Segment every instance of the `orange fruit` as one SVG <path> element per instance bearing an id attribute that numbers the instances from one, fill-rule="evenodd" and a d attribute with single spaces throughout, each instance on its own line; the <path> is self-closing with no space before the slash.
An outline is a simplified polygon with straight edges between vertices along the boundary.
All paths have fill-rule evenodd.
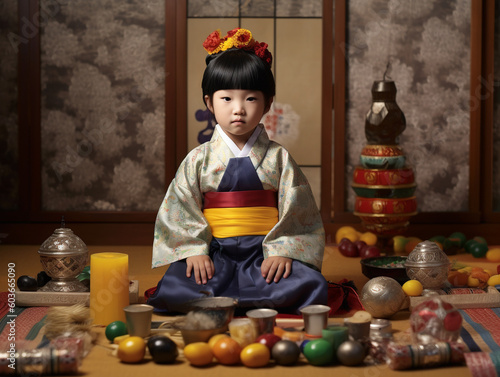
<path id="1" fill-rule="evenodd" d="M 261 343 L 252 343 L 243 348 L 240 354 L 241 361 L 245 366 L 254 368 L 266 366 L 269 363 L 271 354 L 269 348 L 265 345 Z"/>
<path id="2" fill-rule="evenodd" d="M 448 277 L 448 281 L 452 286 L 457 287 L 466 287 L 468 284 L 468 280 L 469 274 L 466 272 L 454 271 L 450 271 Z"/>
<path id="3" fill-rule="evenodd" d="M 216 343 L 221 339 L 227 337 L 229 337 L 229 335 L 222 333 L 223 334 L 218 334 L 214 335 L 209 339 L 208 344 L 209 345 L 211 350 L 212 350 L 215 344 Z"/>
<path id="4" fill-rule="evenodd" d="M 405 253 L 408 254 L 421 242 L 422 242 L 422 240 L 416 237 L 409 237 L 409 239 L 405 246 Z"/>
<path id="5" fill-rule="evenodd" d="M 210 364 L 212 361 L 214 356 L 210 347 L 207 342 L 196 342 L 188 344 L 184 348 L 184 357 L 189 361 L 191 365 L 198 366 L 204 366 Z"/>
<path id="6" fill-rule="evenodd" d="M 239 343 L 234 339 L 228 336 L 217 341 L 214 345 L 212 351 L 215 357 L 221 364 L 228 365 L 232 365 L 236 364 L 240 362 L 240 354 L 242 349 Z"/>

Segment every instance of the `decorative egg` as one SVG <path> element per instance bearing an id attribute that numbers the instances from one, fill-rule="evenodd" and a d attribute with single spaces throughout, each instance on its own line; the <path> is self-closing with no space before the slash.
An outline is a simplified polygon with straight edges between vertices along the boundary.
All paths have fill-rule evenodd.
<path id="1" fill-rule="evenodd" d="M 323 338 L 314 339 L 307 343 L 304 348 L 303 352 L 310 364 L 318 366 L 325 365 L 332 363 L 334 359 L 333 354 L 333 348 L 332 344 Z"/>
<path id="2" fill-rule="evenodd" d="M 296 342 L 288 340 L 280 340 L 273 346 L 272 350 L 271 355 L 277 365 L 292 365 L 296 363 L 300 355 L 300 349 Z"/>

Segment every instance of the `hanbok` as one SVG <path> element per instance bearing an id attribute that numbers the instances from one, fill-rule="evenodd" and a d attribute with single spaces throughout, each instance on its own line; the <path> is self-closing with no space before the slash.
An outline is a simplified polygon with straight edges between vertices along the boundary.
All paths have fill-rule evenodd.
<path id="1" fill-rule="evenodd" d="M 208 295 L 237 298 L 239 313 L 254 308 L 273 308 L 282 313 L 298 314 L 301 307 L 313 304 L 327 304 L 328 284 L 320 272 L 324 246 L 324 232 L 319 213 L 307 181 L 300 170 L 284 148 L 268 139 L 265 129 L 261 126 L 257 139 L 247 157 L 233 157 L 219 133 L 224 131 L 217 129 L 211 141 L 198 147 L 186 157 L 168 190 L 164 201 L 159 211 L 155 229 L 155 242 L 153 252 L 153 267 L 165 264 L 171 264 L 147 301 L 159 312 L 176 312 L 188 301 Z M 206 253 L 213 260 L 215 271 L 213 278 L 203 285 L 197 285 L 194 276 L 187 278 L 185 257 Z M 264 259 L 273 254 L 292 258 L 292 273 L 286 278 L 281 278 L 279 282 L 267 283 L 261 272 L 261 265 Z"/>

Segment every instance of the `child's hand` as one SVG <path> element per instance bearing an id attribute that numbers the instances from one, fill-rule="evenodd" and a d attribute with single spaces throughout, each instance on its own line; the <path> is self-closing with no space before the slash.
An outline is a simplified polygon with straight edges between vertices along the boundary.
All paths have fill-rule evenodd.
<path id="1" fill-rule="evenodd" d="M 262 276 L 265 278 L 267 283 L 271 283 L 273 280 L 277 283 L 282 278 L 280 277 L 287 278 L 291 274 L 292 264 L 292 259 L 284 257 L 276 256 L 271 256 L 263 260 L 261 267 Z"/>
<path id="2" fill-rule="evenodd" d="M 212 278 L 214 273 L 214 265 L 212 259 L 207 255 L 199 255 L 186 258 L 187 267 L 186 271 L 186 275 L 188 278 L 191 277 L 191 273 L 194 272 L 194 276 L 197 284 L 206 284 L 208 280 Z"/>

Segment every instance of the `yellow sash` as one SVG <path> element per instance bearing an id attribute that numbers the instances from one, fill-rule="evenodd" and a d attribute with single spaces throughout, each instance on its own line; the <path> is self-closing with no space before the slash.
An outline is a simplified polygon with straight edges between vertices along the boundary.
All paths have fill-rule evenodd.
<path id="1" fill-rule="evenodd" d="M 217 238 L 224 238 L 248 235 L 267 235 L 278 221 L 278 209 L 273 207 L 257 206 L 259 207 L 216 208 L 206 208 L 203 212 L 211 228 L 213 236 Z"/>

